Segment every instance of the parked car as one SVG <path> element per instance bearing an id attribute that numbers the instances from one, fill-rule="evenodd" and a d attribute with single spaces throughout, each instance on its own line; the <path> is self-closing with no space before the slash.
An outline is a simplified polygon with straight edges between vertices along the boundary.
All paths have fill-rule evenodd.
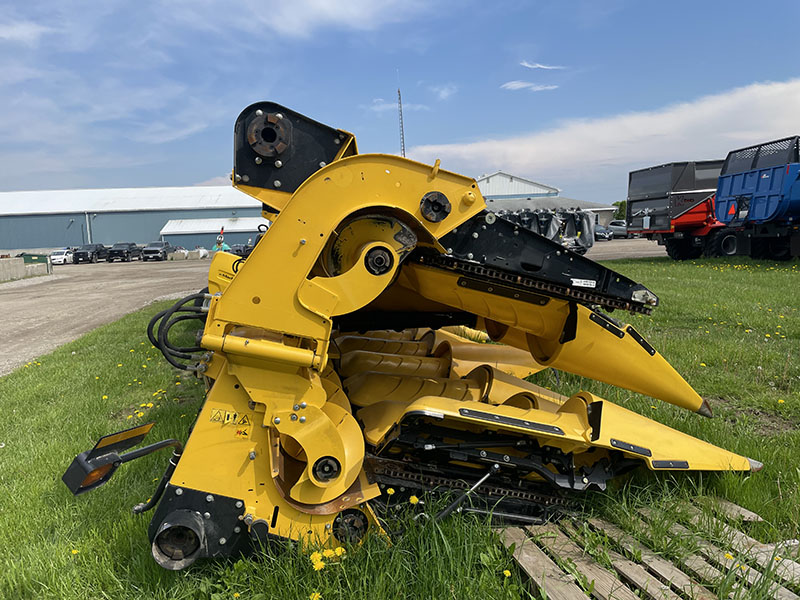
<path id="1" fill-rule="evenodd" d="M 52 264 L 69 264 L 73 262 L 73 251 L 70 249 L 62 249 L 53 251 L 50 255 L 50 259 Z"/>
<path id="2" fill-rule="evenodd" d="M 126 262 L 130 262 L 136 258 L 142 259 L 142 248 L 133 243 L 125 242 L 118 242 L 111 247 L 108 254 L 107 261 L 112 262 L 118 260 Z"/>
<path id="3" fill-rule="evenodd" d="M 608 229 L 613 233 L 613 237 L 622 238 L 627 238 L 629 237 L 625 220 L 613 220 L 609 222 Z"/>
<path id="4" fill-rule="evenodd" d="M 594 233 L 595 241 L 608 241 L 613 240 L 614 236 L 613 232 L 602 225 L 596 224 L 594 228 Z"/>
<path id="5" fill-rule="evenodd" d="M 155 241 L 147 244 L 142 251 L 142 261 L 155 260 L 163 261 L 167 259 L 167 255 L 172 253 L 175 251 L 175 247 L 168 242 L 162 241 Z"/>
<path id="6" fill-rule="evenodd" d="M 73 262 L 76 263 L 87 262 L 96 263 L 100 260 L 107 258 L 109 249 L 102 244 L 85 244 L 73 253 Z"/>

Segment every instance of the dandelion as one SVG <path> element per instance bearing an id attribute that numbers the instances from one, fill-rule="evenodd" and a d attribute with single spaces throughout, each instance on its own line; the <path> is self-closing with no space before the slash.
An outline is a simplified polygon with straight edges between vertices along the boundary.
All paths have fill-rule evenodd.
<path id="1" fill-rule="evenodd" d="M 309 597 L 309 600 L 321 600 L 321 595 L 320 593 L 315 591 L 316 592 L 311 593 Z"/>
<path id="2" fill-rule="evenodd" d="M 147 368 L 146 364 L 142 364 L 142 368 Z"/>
<path id="3" fill-rule="evenodd" d="M 772 336 L 768 333 L 764 335 L 766 336 L 765 337 L 769 338 Z"/>
<path id="4" fill-rule="evenodd" d="M 175 385 L 177 386 L 181 385 L 181 382 L 176 382 Z"/>
<path id="5" fill-rule="evenodd" d="M 656 409 L 656 406 L 655 405 L 651 405 L 652 410 L 653 409 Z"/>
<path id="6" fill-rule="evenodd" d="M 780 562 L 782 559 L 783 558 L 779 556 L 775 556 L 774 560 L 777 562 Z"/>
<path id="7" fill-rule="evenodd" d="M 781 404 L 785 403 L 786 402 L 782 399 L 778 399 L 778 403 Z"/>
<path id="8" fill-rule="evenodd" d="M 147 408 L 151 408 L 155 405 L 151 402 L 148 402 L 146 405 Z"/>
<path id="9" fill-rule="evenodd" d="M 325 568 L 326 564 L 324 561 L 321 560 L 313 563 L 313 567 L 315 571 L 320 571 Z"/>
<path id="10" fill-rule="evenodd" d="M 123 366 L 122 363 L 118 363 L 117 366 L 117 367 L 121 367 Z"/>
<path id="11" fill-rule="evenodd" d="M 702 362 L 700 362 L 700 366 L 702 367 L 706 367 L 707 366 L 706 363 Z"/>
<path id="12" fill-rule="evenodd" d="M 322 554 L 319 552 L 315 551 L 309 557 L 311 562 L 318 562 L 322 560 Z"/>
<path id="13" fill-rule="evenodd" d="M 141 402 L 140 407 L 145 407 L 146 405 L 146 403 L 142 403 Z"/>
<path id="14" fill-rule="evenodd" d="M 386 491 L 387 495 L 391 496 L 392 495 L 396 492 L 395 491 L 392 487 L 386 489 Z"/>
<path id="15" fill-rule="evenodd" d="M 241 595 L 237 592 L 234 592 L 233 595 L 234 598 L 239 598 L 240 596 Z"/>
<path id="16" fill-rule="evenodd" d="M 140 418 L 144 416 L 144 413 L 140 411 L 139 410 L 136 414 L 136 416 Z"/>
<path id="17" fill-rule="evenodd" d="M 77 555 L 80 551 L 77 549 L 72 549 L 71 552 L 72 555 Z"/>
<path id="18" fill-rule="evenodd" d="M 107 400 L 108 398 L 108 396 L 107 395 L 103 395 L 102 398 L 103 400 Z"/>
<path id="19" fill-rule="evenodd" d="M 504 570 L 503 571 L 503 575 L 507 578 L 508 578 L 512 575 L 511 574 L 510 570 L 506 569 Z"/>
<path id="20" fill-rule="evenodd" d="M 134 416 L 133 415 L 129 415 L 125 418 L 130 419 Z"/>
<path id="21" fill-rule="evenodd" d="M 135 350 L 134 349 L 130 349 L 129 352 L 133 353 Z"/>
<path id="22" fill-rule="evenodd" d="M 99 380 L 99 376 L 95 376 L 95 380 Z"/>
<path id="23" fill-rule="evenodd" d="M 729 553 L 725 553 L 725 558 L 729 560 L 733 560 L 734 559 L 733 555 Z"/>
<path id="24" fill-rule="evenodd" d="M 346 552 L 346 550 L 342 547 L 339 547 L 335 548 L 335 553 L 337 557 L 342 557 Z"/>
<path id="25" fill-rule="evenodd" d="M 410 504 L 415 505 L 419 503 L 419 499 L 416 495 L 412 495 L 409 499 Z"/>
<path id="26" fill-rule="evenodd" d="M 330 549 L 325 549 L 322 554 L 323 554 L 323 557 L 328 558 L 332 558 L 336 555 L 335 554 L 334 550 Z"/>

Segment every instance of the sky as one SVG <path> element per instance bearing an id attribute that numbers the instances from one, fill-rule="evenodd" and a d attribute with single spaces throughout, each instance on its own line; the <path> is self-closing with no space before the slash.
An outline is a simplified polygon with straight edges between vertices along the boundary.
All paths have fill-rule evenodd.
<path id="1" fill-rule="evenodd" d="M 442 168 L 476 177 L 499 170 L 559 188 L 568 197 L 608 204 L 625 198 L 628 171 L 672 161 L 722 158 L 732 149 L 800 133 L 800 52 L 797 45 L 800 1 L 770 1 L 528 0 L 309 0 L 277 1 L 156 0 L 150 1 L 4 0 L 0 14 L 0 191 L 22 190 L 227 184 L 232 162 L 232 127 L 240 111 L 255 101 L 272 100 L 326 124 L 356 133 L 360 152 L 400 153 L 396 99 L 398 83 L 402 89 L 407 157 L 429 163 L 440 157 Z"/>

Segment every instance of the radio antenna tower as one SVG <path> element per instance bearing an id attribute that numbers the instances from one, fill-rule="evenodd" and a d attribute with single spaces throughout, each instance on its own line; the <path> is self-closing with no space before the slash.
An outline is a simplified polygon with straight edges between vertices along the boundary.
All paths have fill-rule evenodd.
<path id="1" fill-rule="evenodd" d="M 399 80 L 399 69 L 398 72 L 398 87 L 397 91 L 398 99 L 398 106 L 399 126 L 400 138 L 401 156 L 404 157 L 406 156 L 405 150 L 404 131 L 403 117 L 402 104 L 401 94 Z"/>

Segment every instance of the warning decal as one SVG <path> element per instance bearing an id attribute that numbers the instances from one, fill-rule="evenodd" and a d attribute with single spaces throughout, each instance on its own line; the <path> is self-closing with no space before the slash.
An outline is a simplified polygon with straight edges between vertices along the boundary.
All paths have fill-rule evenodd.
<path id="1" fill-rule="evenodd" d="M 237 413 L 233 411 L 227 411 L 225 412 L 224 423 L 227 424 L 235 424 L 236 422 L 237 417 Z"/>
<path id="2" fill-rule="evenodd" d="M 212 409 L 211 412 L 210 422 L 221 422 L 223 421 L 224 413 L 221 409 Z"/>
<path id="3" fill-rule="evenodd" d="M 251 422 L 247 415 L 243 415 L 239 420 L 236 425 L 249 425 L 252 423 Z"/>
<path id="4" fill-rule="evenodd" d="M 236 429 L 235 436 L 237 437 L 248 437 L 249 435 L 249 427 L 240 427 Z"/>

